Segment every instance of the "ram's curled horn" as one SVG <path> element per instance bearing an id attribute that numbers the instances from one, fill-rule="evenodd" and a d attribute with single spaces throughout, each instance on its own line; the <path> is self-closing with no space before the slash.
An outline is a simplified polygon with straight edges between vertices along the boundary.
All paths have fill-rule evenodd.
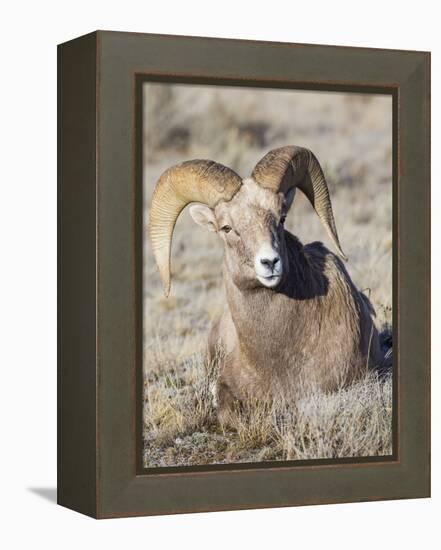
<path id="1" fill-rule="evenodd" d="M 242 184 L 241 178 L 232 170 L 218 163 L 208 160 L 190 160 L 170 168 L 163 173 L 156 184 L 153 194 L 150 213 L 149 228 L 150 238 L 154 254 L 161 278 L 165 295 L 168 296 L 170 291 L 170 260 L 172 236 L 175 224 L 180 213 L 190 202 L 197 202 L 205 204 L 213 209 L 219 201 L 230 201 Z"/>
<path id="2" fill-rule="evenodd" d="M 335 246 L 341 258 L 347 262 L 347 258 L 341 249 L 336 228 L 327 184 L 319 162 L 310 150 L 296 146 L 285 146 L 268 152 L 258 163 L 253 170 L 252 177 L 258 184 L 275 192 L 281 192 L 285 193 L 293 187 L 298 187 L 306 196 L 314 208 Z"/>

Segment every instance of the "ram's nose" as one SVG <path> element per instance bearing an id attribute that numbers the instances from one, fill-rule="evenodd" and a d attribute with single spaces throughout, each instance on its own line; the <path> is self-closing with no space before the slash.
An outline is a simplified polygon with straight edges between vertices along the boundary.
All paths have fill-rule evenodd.
<path id="1" fill-rule="evenodd" d="M 277 253 L 271 257 L 268 257 L 260 258 L 260 262 L 263 266 L 272 271 L 274 271 L 274 270 L 276 266 L 280 261 L 280 257 Z"/>
<path id="2" fill-rule="evenodd" d="M 282 260 L 280 255 L 278 251 L 273 247 L 268 245 L 263 245 L 260 249 L 256 255 L 255 260 L 255 271 L 258 276 L 267 277 L 281 274 L 282 270 Z"/>
<path id="3" fill-rule="evenodd" d="M 262 285 L 268 288 L 274 288 L 281 282 L 283 270 L 282 259 L 277 250 L 276 251 L 272 246 L 262 246 L 255 258 L 255 270 L 257 278 Z"/>

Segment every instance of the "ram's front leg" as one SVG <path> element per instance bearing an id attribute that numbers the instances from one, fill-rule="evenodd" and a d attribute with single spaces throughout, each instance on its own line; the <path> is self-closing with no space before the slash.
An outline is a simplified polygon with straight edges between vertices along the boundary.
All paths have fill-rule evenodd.
<path id="1" fill-rule="evenodd" d="M 208 359 L 210 363 L 210 368 L 218 373 L 216 381 L 211 387 L 213 398 L 213 402 L 216 409 L 218 420 L 222 427 L 232 427 L 234 411 L 234 406 L 237 401 L 227 379 L 231 377 L 231 369 L 227 368 L 228 360 L 220 340 L 216 338 L 212 330 L 211 338 L 209 339 L 208 354 Z"/>
<path id="2" fill-rule="evenodd" d="M 241 374 L 241 366 L 240 355 L 236 347 L 229 353 L 224 355 L 220 364 L 219 375 L 216 387 L 217 414 L 220 424 L 224 427 L 234 428 L 238 409 L 246 398 L 246 393 L 242 385 Z"/>
<path id="3" fill-rule="evenodd" d="M 218 381 L 216 388 L 216 398 L 215 398 L 217 410 L 217 418 L 222 428 L 230 428 L 234 427 L 234 413 L 235 405 L 237 405 L 237 401 L 231 389 L 225 381 L 221 377 Z"/>

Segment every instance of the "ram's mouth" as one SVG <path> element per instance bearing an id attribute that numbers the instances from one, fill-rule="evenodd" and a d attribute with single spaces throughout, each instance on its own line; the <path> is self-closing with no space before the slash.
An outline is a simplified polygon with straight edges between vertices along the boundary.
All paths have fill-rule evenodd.
<path id="1" fill-rule="evenodd" d="M 268 288 L 273 288 L 279 284 L 282 278 L 281 274 L 272 274 L 274 275 L 267 276 L 263 276 L 257 275 L 257 278 L 261 284 Z"/>

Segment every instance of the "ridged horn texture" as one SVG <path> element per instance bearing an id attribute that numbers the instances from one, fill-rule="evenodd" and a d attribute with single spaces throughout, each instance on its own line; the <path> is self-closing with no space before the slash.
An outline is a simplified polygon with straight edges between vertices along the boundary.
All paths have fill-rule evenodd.
<path id="1" fill-rule="evenodd" d="M 260 185 L 275 192 L 281 192 L 285 193 L 294 187 L 298 187 L 306 196 L 314 208 L 336 248 L 340 257 L 347 262 L 347 258 L 341 248 L 335 224 L 329 192 L 325 178 L 319 162 L 310 150 L 296 146 L 287 146 L 269 151 L 258 163 L 255 167 L 252 174 L 253 179 Z"/>
<path id="2" fill-rule="evenodd" d="M 154 254 L 161 278 L 165 296 L 169 296 L 170 288 L 170 259 L 172 238 L 175 225 L 178 217 L 182 210 L 191 202 L 197 202 L 205 204 L 213 208 L 221 201 L 230 201 L 242 184 L 241 178 L 231 169 L 213 161 L 207 160 L 191 160 L 167 169 L 160 177 L 155 187 L 152 198 L 149 223 L 149 233 Z"/>

